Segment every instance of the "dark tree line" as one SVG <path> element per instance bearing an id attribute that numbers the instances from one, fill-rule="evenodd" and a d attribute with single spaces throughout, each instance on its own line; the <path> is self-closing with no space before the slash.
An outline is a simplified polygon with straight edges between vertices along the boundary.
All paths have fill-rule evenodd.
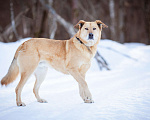
<path id="1" fill-rule="evenodd" d="M 102 37 L 103 38 L 111 39 L 122 43 L 127 42 L 139 42 L 147 44 L 150 44 L 150 1 L 148 0 L 90 0 L 41 0 L 46 4 L 52 6 L 56 13 L 67 22 L 73 25 L 75 24 L 81 19 L 88 21 L 94 21 L 97 19 L 99 19 L 109 26 L 109 28 L 103 30 Z M 59 20 L 53 16 L 52 12 L 47 9 L 45 9 L 40 0 L 6 0 L 4 1 L 0 0 L 0 41 L 5 42 L 10 42 L 18 40 L 19 38 L 30 37 L 42 37 L 58 39 L 66 39 L 70 38 L 70 33 L 67 32 L 65 28 Z"/>

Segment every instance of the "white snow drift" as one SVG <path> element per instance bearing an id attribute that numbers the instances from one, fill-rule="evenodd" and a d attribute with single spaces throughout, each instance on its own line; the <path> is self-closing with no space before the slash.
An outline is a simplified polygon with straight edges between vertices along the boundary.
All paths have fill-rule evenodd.
<path id="1" fill-rule="evenodd" d="M 143 44 L 135 43 L 125 44 L 123 45 L 113 41 L 109 40 L 101 40 L 101 41 L 98 47 L 98 50 L 107 61 L 112 71 L 99 71 L 99 69 L 96 60 L 92 60 L 92 65 L 86 76 L 86 80 L 88 84 L 93 97 L 95 103 L 91 104 L 87 104 L 83 102 L 79 95 L 78 85 L 76 81 L 70 76 L 62 74 L 52 69 L 49 69 L 47 76 L 40 89 L 40 94 L 42 98 L 46 99 L 49 103 L 37 103 L 32 91 L 35 80 L 35 76 L 31 76 L 24 88 L 22 94 L 22 101 L 26 103 L 27 107 L 17 107 L 15 101 L 15 88 L 19 80 L 19 76 L 16 81 L 6 87 L 2 86 L 0 88 L 0 120 L 50 120 L 48 119 L 57 120 L 150 120 L 150 55 L 150 47 Z M 12 60 L 15 52 L 18 46 L 23 42 L 29 38 L 12 43 L 0 43 L 0 79 L 6 74 Z"/>

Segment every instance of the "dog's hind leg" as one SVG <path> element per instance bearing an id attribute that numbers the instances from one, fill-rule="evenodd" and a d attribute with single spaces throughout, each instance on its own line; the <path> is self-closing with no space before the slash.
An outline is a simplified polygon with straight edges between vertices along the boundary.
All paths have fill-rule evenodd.
<path id="1" fill-rule="evenodd" d="M 41 99 L 38 92 L 39 92 L 40 85 L 41 85 L 45 78 L 48 68 L 49 67 L 43 66 L 42 67 L 39 65 L 36 70 L 35 73 L 36 81 L 34 86 L 33 91 L 38 102 L 43 103 L 47 103 L 47 101 L 43 99 Z"/>
<path id="2" fill-rule="evenodd" d="M 21 73 L 21 77 L 20 81 L 15 90 L 16 92 L 16 100 L 17 106 L 26 106 L 25 103 L 24 104 L 21 100 L 21 93 L 24 86 L 27 80 L 31 74 L 28 72 L 23 72 Z"/>
<path id="3" fill-rule="evenodd" d="M 39 61 L 38 58 L 37 60 L 35 55 L 29 56 L 20 55 L 19 59 L 18 57 L 19 64 L 19 68 L 21 76 L 20 82 L 19 83 L 16 88 L 16 100 L 17 106 L 25 106 L 25 105 L 21 100 L 21 93 L 24 86 L 26 82 L 31 75 L 33 73 L 37 66 Z"/>

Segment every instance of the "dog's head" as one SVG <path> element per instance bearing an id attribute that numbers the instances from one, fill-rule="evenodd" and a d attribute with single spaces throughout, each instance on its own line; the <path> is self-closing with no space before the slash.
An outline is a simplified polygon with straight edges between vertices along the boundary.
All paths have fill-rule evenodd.
<path id="1" fill-rule="evenodd" d="M 78 34 L 77 32 L 77 37 L 81 38 L 82 42 L 86 45 L 88 46 L 92 46 L 100 40 L 102 28 L 108 27 L 108 26 L 104 24 L 104 23 L 99 20 L 97 20 L 94 22 L 85 22 L 84 20 L 80 20 L 74 27 L 79 29 Z"/>

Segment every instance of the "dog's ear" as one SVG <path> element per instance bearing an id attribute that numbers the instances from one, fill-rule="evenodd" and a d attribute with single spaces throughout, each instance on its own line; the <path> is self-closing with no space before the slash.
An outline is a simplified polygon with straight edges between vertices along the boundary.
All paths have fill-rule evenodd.
<path id="1" fill-rule="evenodd" d="M 80 20 L 74 27 L 75 28 L 81 29 L 85 22 L 84 20 Z"/>
<path id="2" fill-rule="evenodd" d="M 103 21 L 98 20 L 94 21 L 96 22 L 101 31 L 102 31 L 102 28 L 107 28 L 109 27 L 102 22 Z"/>

